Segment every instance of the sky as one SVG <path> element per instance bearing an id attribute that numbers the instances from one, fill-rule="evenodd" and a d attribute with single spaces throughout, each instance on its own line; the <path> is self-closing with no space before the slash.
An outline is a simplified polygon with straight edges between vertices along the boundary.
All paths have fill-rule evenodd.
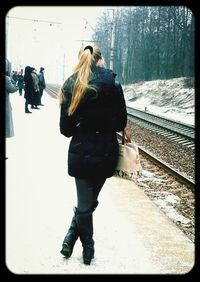
<path id="1" fill-rule="evenodd" d="M 65 77 L 69 75 L 77 61 L 77 55 L 82 43 L 86 44 L 87 42 L 81 40 L 90 40 L 95 27 L 97 18 L 105 11 L 116 7 L 102 6 L 20 6 L 16 6 L 7 12 L 6 23 L 6 56 L 11 60 L 13 68 L 19 69 L 29 65 L 33 66 L 38 70 L 42 65 L 45 69 L 47 80 L 54 80 L 50 82 L 61 83 Z"/>
<path id="2" fill-rule="evenodd" d="M 78 52 L 82 44 L 86 44 L 85 40 L 90 40 L 98 18 L 104 12 L 109 14 L 109 10 L 113 9 L 124 8 L 122 6 L 49 6 L 16 6 L 9 11 L 6 19 L 7 27 L 6 38 L 7 56 L 12 63 L 13 69 L 19 70 L 27 65 L 35 67 L 38 71 L 42 65 L 45 69 L 45 77 L 47 82 L 56 83 L 61 85 L 70 74 L 78 59 Z M 144 96 L 132 105 L 137 107 L 148 104 L 148 108 L 154 110 L 154 105 L 149 105 L 148 97 Z M 181 109 L 181 111 L 186 117 L 185 122 L 194 124 L 194 108 L 190 108 L 191 115 Z M 177 110 L 172 110 L 161 114 L 173 115 L 176 120 Z M 174 90 L 174 85 L 169 87 Z M 155 90 L 157 85 L 155 80 Z M 182 92 L 181 97 L 185 94 Z M 149 85 L 145 86 L 149 89 Z M 183 119 L 182 114 L 180 119 Z"/>

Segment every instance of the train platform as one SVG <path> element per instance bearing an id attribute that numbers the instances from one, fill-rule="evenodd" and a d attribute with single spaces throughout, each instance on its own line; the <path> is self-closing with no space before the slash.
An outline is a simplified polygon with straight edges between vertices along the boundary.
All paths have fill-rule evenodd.
<path id="1" fill-rule="evenodd" d="M 12 94 L 11 100 L 14 124 L 15 136 L 6 140 L 6 154 L 8 158 L 6 162 L 6 243 L 5 249 L 6 251 L 5 262 L 9 271 L 15 274 L 130 274 L 186 274 L 191 271 L 195 263 L 195 245 L 183 233 L 144 193 L 134 182 L 116 177 L 108 178 L 99 196 L 99 205 L 94 214 L 94 225 L 95 257 L 89 266 L 82 263 L 82 247 L 79 239 L 76 244 L 71 258 L 65 259 L 60 253 L 62 242 L 73 216 L 73 208 L 76 204 L 76 192 L 74 179 L 67 174 L 67 152 L 70 139 L 60 134 L 59 127 L 59 110 L 58 101 L 50 97 L 44 91 L 43 98 L 44 106 L 39 110 L 33 109 L 31 114 L 24 114 L 24 98 L 17 93 Z"/>

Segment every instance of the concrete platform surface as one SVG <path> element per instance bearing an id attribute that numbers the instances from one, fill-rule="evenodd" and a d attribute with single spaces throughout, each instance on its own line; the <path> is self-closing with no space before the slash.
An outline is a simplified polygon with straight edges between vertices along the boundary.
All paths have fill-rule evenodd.
<path id="1" fill-rule="evenodd" d="M 59 133 L 59 108 L 57 100 L 50 98 L 45 92 L 43 101 L 45 105 L 39 110 L 32 110 L 32 114 L 24 114 L 24 98 L 14 93 L 11 100 L 13 113 L 15 136 L 6 140 L 6 153 L 8 157 L 6 161 L 6 255 L 5 259 L 8 270 L 16 274 L 160 274 L 184 274 L 190 272 L 194 264 L 195 246 L 147 196 L 133 182 L 114 177 L 107 180 L 99 197 L 99 205 L 94 214 L 94 225 L 95 257 L 90 266 L 84 265 L 82 261 L 82 247 L 79 240 L 76 244 L 71 259 L 65 259 L 60 253 L 62 242 L 70 223 L 73 212 L 73 208 L 76 204 L 76 193 L 74 179 L 67 174 L 67 151 L 70 138 L 66 138 Z"/>

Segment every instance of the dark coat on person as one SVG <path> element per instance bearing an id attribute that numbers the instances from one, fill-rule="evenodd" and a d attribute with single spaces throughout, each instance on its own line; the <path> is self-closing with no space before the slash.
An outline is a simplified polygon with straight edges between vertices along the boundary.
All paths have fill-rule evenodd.
<path id="1" fill-rule="evenodd" d="M 41 68 L 39 74 L 38 73 L 39 85 L 39 89 L 42 90 L 46 88 L 45 78 L 44 77 L 43 68 Z"/>
<path id="2" fill-rule="evenodd" d="M 19 89 L 23 89 L 24 87 L 24 76 L 22 74 L 18 74 L 18 85 Z"/>
<path id="3" fill-rule="evenodd" d="M 26 100 L 28 104 L 34 104 L 33 98 L 34 92 L 34 84 L 33 79 L 31 73 L 31 72 L 35 69 L 29 66 L 27 66 L 25 67 L 24 82 L 24 88 L 25 94 L 24 92 L 24 97 Z"/>
<path id="4" fill-rule="evenodd" d="M 116 83 L 112 71 L 104 68 L 96 67 L 93 70 L 93 74 L 89 82 L 89 85 L 95 86 L 97 91 L 86 90 L 84 97 L 75 111 L 70 117 L 67 113 L 67 110 L 71 102 L 72 95 L 75 78 L 74 74 L 66 80 L 62 88 L 64 95 L 64 101 L 61 106 L 60 119 L 60 133 L 67 137 L 72 137 L 69 147 L 68 154 L 68 171 L 69 175 L 79 178 L 98 177 L 111 177 L 114 173 L 115 168 L 118 160 L 119 147 L 116 132 L 120 132 L 126 127 L 127 119 L 127 114 L 123 91 L 121 85 Z"/>
<path id="5" fill-rule="evenodd" d="M 39 85 L 39 80 L 36 72 L 33 70 L 31 73 L 31 74 L 33 81 L 33 86 L 34 90 L 33 93 L 32 104 L 36 106 L 39 105 L 40 105 L 40 95 L 39 90 L 40 92 Z"/>

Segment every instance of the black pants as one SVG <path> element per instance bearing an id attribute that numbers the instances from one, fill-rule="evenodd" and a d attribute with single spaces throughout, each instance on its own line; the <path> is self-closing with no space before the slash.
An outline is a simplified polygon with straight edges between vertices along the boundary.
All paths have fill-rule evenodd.
<path id="1" fill-rule="evenodd" d="M 28 110 L 28 107 L 29 103 L 26 99 L 25 101 L 25 110 Z"/>
<path id="2" fill-rule="evenodd" d="M 21 96 L 22 95 L 22 91 L 23 87 L 19 87 L 19 95 Z"/>
<path id="3" fill-rule="evenodd" d="M 41 103 L 42 96 L 43 94 L 43 90 L 45 89 L 41 88 L 39 89 L 40 99 L 40 105 Z"/>
<path id="4" fill-rule="evenodd" d="M 92 179 L 85 179 L 75 178 L 77 193 L 77 207 L 80 212 L 86 212 L 90 210 L 96 202 L 100 191 L 104 184 L 106 180 L 106 178 Z"/>

